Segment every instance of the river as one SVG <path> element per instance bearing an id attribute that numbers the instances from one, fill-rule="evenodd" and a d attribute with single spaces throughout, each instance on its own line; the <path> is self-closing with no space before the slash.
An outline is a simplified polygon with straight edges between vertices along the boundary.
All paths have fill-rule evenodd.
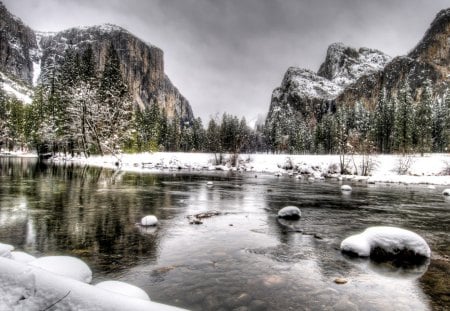
<path id="1" fill-rule="evenodd" d="M 449 284 L 450 274 L 450 202 L 441 195 L 443 188 L 429 189 L 425 186 L 352 184 L 353 190 L 350 195 L 341 194 L 339 181 L 311 181 L 285 177 L 278 178 L 267 174 L 244 173 L 174 172 L 126 173 L 94 167 L 39 163 L 35 159 L 0 158 L 0 242 L 10 244 L 35 256 L 68 255 L 80 257 L 92 268 L 94 276 L 93 283 L 111 279 L 128 282 L 144 289 L 152 300 L 194 310 L 444 310 L 450 307 Z M 340 242 L 348 236 L 378 225 L 396 226 L 411 230 L 423 236 L 432 250 L 432 260 L 424 265 L 411 267 L 397 267 L 387 263 L 376 263 L 369 260 L 346 258 L 339 250 Z M 302 217 L 297 223 L 282 223 L 276 216 L 278 210 L 287 205 L 296 205 L 302 210 Z M 202 220 L 203 224 L 190 224 L 188 216 L 216 209 L 220 214 Z M 154 214 L 159 220 L 158 227 L 145 229 L 137 225 L 142 216 Z M 339 277 L 345 278 L 347 284 L 337 284 L 333 281 Z M 207 185 L 208 180 L 214 182 L 212 187 Z"/>

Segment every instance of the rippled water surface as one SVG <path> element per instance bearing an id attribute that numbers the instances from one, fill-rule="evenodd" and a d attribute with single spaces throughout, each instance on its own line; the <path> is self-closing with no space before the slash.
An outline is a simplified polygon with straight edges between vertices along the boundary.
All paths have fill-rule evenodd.
<path id="1" fill-rule="evenodd" d="M 143 288 L 153 300 L 195 310 L 444 310 L 449 308 L 450 204 L 441 194 L 442 187 L 432 190 L 422 186 L 401 186 L 354 184 L 352 195 L 341 195 L 339 182 L 310 182 L 287 177 L 278 178 L 268 175 L 189 172 L 127 173 L 95 168 L 38 164 L 34 160 L 5 158 L 0 160 L 0 242 L 11 244 L 36 256 L 59 254 L 78 256 L 88 263 L 94 273 L 93 283 L 108 279 L 125 281 Z M 413 230 L 424 237 L 432 249 L 433 257 L 429 265 L 400 269 L 388 264 L 377 264 L 368 260 L 357 260 L 344 257 L 339 250 L 339 244 L 346 237 L 374 225 L 391 225 Z M 300 221 L 293 223 L 280 222 L 275 215 L 285 205 L 295 205 L 301 208 L 303 216 Z M 160 221 L 158 228 L 143 229 L 135 224 L 147 214 L 155 214 Z M 187 216 L 215 209 L 221 214 L 203 220 L 203 224 L 190 224 Z M 339 276 L 349 281 L 341 286 L 333 282 Z M 207 181 L 213 181 L 214 187 L 207 187 Z"/>

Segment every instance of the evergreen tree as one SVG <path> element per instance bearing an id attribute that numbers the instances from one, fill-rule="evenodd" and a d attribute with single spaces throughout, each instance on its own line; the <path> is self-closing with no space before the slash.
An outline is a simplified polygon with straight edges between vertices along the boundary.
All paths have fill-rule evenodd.
<path id="1" fill-rule="evenodd" d="M 377 144 L 379 151 L 383 153 L 388 153 L 391 151 L 392 143 L 392 135 L 393 129 L 395 122 L 395 118 L 394 114 L 395 110 L 395 105 L 393 100 L 388 100 L 386 94 L 385 88 L 383 88 L 376 105 L 374 119 L 375 117 L 375 140 Z"/>
<path id="2" fill-rule="evenodd" d="M 396 104 L 394 129 L 395 133 L 395 144 L 398 149 L 403 155 L 407 153 L 411 149 L 412 145 L 413 133 L 413 99 L 411 95 L 411 88 L 407 79 L 402 88 L 400 88 Z"/>
<path id="3" fill-rule="evenodd" d="M 422 94 L 420 102 L 418 104 L 415 115 L 415 138 L 418 150 L 423 157 L 424 152 L 429 151 L 432 145 L 432 95 L 431 82 L 427 79 L 424 85 Z"/>

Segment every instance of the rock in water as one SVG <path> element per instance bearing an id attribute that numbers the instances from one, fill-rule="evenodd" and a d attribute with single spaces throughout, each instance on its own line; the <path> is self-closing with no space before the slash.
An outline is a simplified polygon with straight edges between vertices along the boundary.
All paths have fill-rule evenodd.
<path id="1" fill-rule="evenodd" d="M 152 215 L 149 215 L 142 218 L 140 224 L 143 226 L 156 226 L 158 222 L 158 220 L 156 216 Z"/>
<path id="2" fill-rule="evenodd" d="M 349 185 L 342 185 L 341 188 L 340 188 L 343 193 L 351 193 L 352 191 L 352 187 Z"/>
<path id="3" fill-rule="evenodd" d="M 381 226 L 377 227 L 371 227 L 359 234 L 351 236 L 342 241 L 340 247 L 342 252 L 364 257 L 372 257 L 378 260 L 388 260 L 394 258 L 398 258 L 407 261 L 424 258 L 429 258 L 431 255 L 431 251 L 425 240 L 417 234 L 411 231 L 394 227 Z"/>
<path id="4" fill-rule="evenodd" d="M 301 212 L 299 208 L 295 206 L 287 206 L 278 211 L 278 217 L 281 218 L 285 219 L 296 220 L 300 219 L 301 215 Z"/>
<path id="5" fill-rule="evenodd" d="M 95 286 L 102 289 L 122 295 L 139 299 L 147 300 L 150 301 L 150 297 L 148 295 L 145 291 L 138 287 L 124 282 L 116 281 L 105 281 L 97 284 Z"/>
<path id="6" fill-rule="evenodd" d="M 447 189 L 443 190 L 442 194 L 445 196 L 450 196 L 450 189 Z"/>

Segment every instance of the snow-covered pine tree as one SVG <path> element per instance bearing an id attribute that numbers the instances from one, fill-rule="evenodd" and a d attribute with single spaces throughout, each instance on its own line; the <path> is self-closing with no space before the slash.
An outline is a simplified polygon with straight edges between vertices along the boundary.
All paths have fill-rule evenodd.
<path id="1" fill-rule="evenodd" d="M 411 93 L 412 93 L 409 82 L 407 79 L 399 90 L 397 98 L 395 99 L 396 103 L 395 107 L 394 139 L 394 143 L 396 148 L 404 155 L 410 151 L 412 147 L 414 114 L 413 109 L 413 99 Z"/>
<path id="2" fill-rule="evenodd" d="M 428 79 L 424 82 L 421 98 L 417 105 L 415 113 L 414 123 L 415 129 L 415 139 L 418 151 L 420 152 L 423 157 L 424 152 L 430 151 L 432 144 L 432 105 L 433 97 L 431 85 L 431 81 Z"/>
<path id="3" fill-rule="evenodd" d="M 93 107 L 92 115 L 98 118 L 93 122 L 88 122 L 88 126 L 95 141 L 99 152 L 103 155 L 105 150 L 115 155 L 118 150 L 124 142 L 130 139 L 131 135 L 131 127 L 133 115 L 131 95 L 129 95 L 127 86 L 124 81 L 120 69 L 120 60 L 113 44 L 111 44 L 108 49 L 104 68 L 101 77 L 96 103 Z"/>

